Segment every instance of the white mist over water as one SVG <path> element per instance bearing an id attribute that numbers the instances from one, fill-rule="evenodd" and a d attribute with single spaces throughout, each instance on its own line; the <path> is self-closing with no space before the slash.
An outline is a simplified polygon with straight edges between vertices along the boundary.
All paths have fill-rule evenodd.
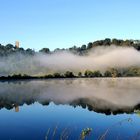
<path id="1" fill-rule="evenodd" d="M 22 73 L 20 74 L 38 75 L 42 75 L 55 72 L 62 72 L 62 73 L 69 70 L 75 72 L 84 71 L 88 69 L 91 70 L 97 70 L 104 71 L 109 68 L 111 67 L 116 68 L 125 68 L 133 66 L 138 67 L 140 67 L 140 52 L 136 50 L 132 47 L 118 47 L 112 46 L 106 47 L 108 46 L 104 46 L 100 47 L 97 47 L 93 49 L 85 56 L 81 56 L 73 54 L 72 53 L 68 51 L 58 52 L 50 55 L 48 54 L 37 54 L 34 56 L 27 56 L 19 54 L 10 56 L 4 58 L 0 58 L 0 75 L 17 74 Z"/>
<path id="2" fill-rule="evenodd" d="M 78 78 L 80 79 L 63 79 L 59 80 L 54 79 L 44 80 L 36 80 L 5 82 L 0 82 L 0 99 L 4 102 L 1 102 L 0 106 L 4 104 L 5 106 L 9 101 L 9 104 L 13 103 L 21 105 L 22 104 L 27 103 L 33 103 L 37 101 L 37 102 L 42 103 L 53 102 L 56 104 L 75 104 L 79 105 L 79 103 L 81 103 L 89 105 L 94 109 L 99 109 L 104 110 L 109 109 L 113 111 L 118 110 L 125 110 L 127 111 L 133 109 L 136 105 L 140 104 L 140 93 L 139 95 L 140 87 L 140 78 L 96 78 L 90 79 L 86 78 L 82 79 Z"/>

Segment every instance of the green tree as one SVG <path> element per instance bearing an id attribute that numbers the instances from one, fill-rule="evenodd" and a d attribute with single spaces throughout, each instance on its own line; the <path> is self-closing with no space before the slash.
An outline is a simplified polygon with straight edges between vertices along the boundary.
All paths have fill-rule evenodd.
<path id="1" fill-rule="evenodd" d="M 103 40 L 99 40 L 92 43 L 94 44 L 91 46 L 95 47 L 97 46 L 101 46 L 105 43 L 104 42 Z"/>
<path id="2" fill-rule="evenodd" d="M 117 77 L 121 76 L 121 72 L 120 74 L 118 70 L 114 68 L 109 68 L 111 69 L 106 70 L 104 74 L 105 77 Z"/>
<path id="3" fill-rule="evenodd" d="M 94 71 L 86 70 L 84 74 L 86 78 L 87 77 L 102 77 L 102 76 L 101 72 L 97 70 L 98 71 Z"/>
<path id="4" fill-rule="evenodd" d="M 104 77 L 112 77 L 112 73 L 108 70 L 106 70 L 104 74 Z"/>
<path id="5" fill-rule="evenodd" d="M 124 41 L 119 39 L 112 39 L 112 44 L 118 46 L 122 46 L 122 45 Z"/>
<path id="6" fill-rule="evenodd" d="M 8 44 L 4 47 L 7 49 L 13 49 L 15 47 L 11 44 Z"/>
<path id="7" fill-rule="evenodd" d="M 55 73 L 54 72 L 53 77 L 57 78 L 61 78 L 63 76 L 59 73 Z"/>
<path id="8" fill-rule="evenodd" d="M 134 76 L 140 76 L 140 68 L 136 68 L 132 67 L 133 68 L 126 69 L 123 73 L 124 76 L 131 76 L 129 77 Z"/>
<path id="9" fill-rule="evenodd" d="M 107 38 L 103 41 L 103 45 L 106 46 L 110 46 L 111 44 L 111 39 Z"/>
<path id="10" fill-rule="evenodd" d="M 78 77 L 82 77 L 82 72 L 78 72 Z"/>
<path id="11" fill-rule="evenodd" d="M 120 45 L 120 42 L 116 39 L 112 39 L 112 44 L 118 46 Z"/>
<path id="12" fill-rule="evenodd" d="M 89 70 L 86 70 L 84 74 L 86 78 L 87 77 L 93 77 L 93 72 Z"/>
<path id="13" fill-rule="evenodd" d="M 102 75 L 100 71 L 98 70 L 93 72 L 93 77 L 102 77 Z"/>
<path id="14" fill-rule="evenodd" d="M 29 48 L 26 50 L 26 54 L 33 55 L 35 54 L 35 51 Z"/>
<path id="15" fill-rule="evenodd" d="M 50 53 L 50 52 L 49 48 L 43 48 L 38 52 L 45 53 Z"/>
<path id="16" fill-rule="evenodd" d="M 137 44 L 133 44 L 133 47 L 139 51 L 140 51 L 140 43 L 135 43 Z"/>
<path id="17" fill-rule="evenodd" d="M 127 40 L 123 41 L 123 44 L 121 45 L 126 46 L 132 46 L 133 45 L 133 41 L 131 40 Z"/>
<path id="18" fill-rule="evenodd" d="M 87 50 L 86 49 L 86 45 L 82 45 L 81 47 L 81 51 Z"/>
<path id="19" fill-rule="evenodd" d="M 71 78 L 75 77 L 73 73 L 74 72 L 66 71 L 67 72 L 63 75 L 67 78 Z"/>
<path id="20" fill-rule="evenodd" d="M 91 49 L 92 47 L 92 43 L 90 41 L 87 46 L 87 49 Z"/>

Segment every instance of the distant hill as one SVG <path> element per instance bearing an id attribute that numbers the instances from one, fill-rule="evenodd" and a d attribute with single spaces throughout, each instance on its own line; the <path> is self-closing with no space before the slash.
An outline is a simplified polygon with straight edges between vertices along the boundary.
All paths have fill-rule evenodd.
<path id="1" fill-rule="evenodd" d="M 65 49 L 63 48 L 64 49 L 57 48 L 51 52 L 49 48 L 42 48 L 42 49 L 38 51 L 40 52 L 35 52 L 34 50 L 29 48 L 25 50 L 24 48 L 18 48 L 15 46 L 11 44 L 4 45 L 6 46 L 0 44 L 0 56 L 7 56 L 13 54 L 19 53 L 27 55 L 35 55 L 37 53 L 51 54 L 52 53 L 62 51 L 69 51 L 75 54 L 83 55 L 84 54 L 90 50 L 91 49 L 98 46 L 104 46 L 102 47 L 111 46 L 125 47 L 127 46 L 128 47 L 133 47 L 137 50 L 140 51 L 140 40 L 127 40 L 115 39 L 111 39 L 107 38 L 103 40 L 98 40 L 93 42 L 89 42 L 87 45 L 83 45 L 80 47 L 74 46 L 70 48 Z"/>
<path id="2" fill-rule="evenodd" d="M 0 73 L 1 75 L 0 80 L 15 79 L 30 79 L 37 78 L 35 79 L 41 78 L 39 79 L 46 78 L 73 78 L 106 77 L 140 77 L 140 68 L 139 53 L 137 53 L 140 49 L 140 40 L 126 40 L 112 39 L 106 38 L 108 39 L 93 41 L 95 42 L 90 42 L 86 45 L 82 45 L 81 47 L 74 46 L 70 48 L 64 49 L 57 48 L 51 52 L 49 48 L 43 48 L 37 52 L 32 49 L 29 48 L 25 50 L 24 48 L 17 47 L 11 44 L 3 45 L 0 44 L 0 48 L 1 66 Z M 107 47 L 107 51 L 109 51 L 108 48 L 112 47 L 111 50 L 115 45 L 115 49 L 121 48 L 114 61 L 110 63 L 110 61 L 104 61 L 106 57 L 101 57 L 103 61 L 99 61 L 103 66 L 104 67 L 99 66 L 101 67 L 96 68 L 96 65 L 98 65 L 98 61 L 96 62 L 91 63 L 90 59 L 84 59 L 87 61 L 83 61 L 83 57 L 81 60 L 81 56 L 83 55 L 88 57 L 91 54 L 87 52 L 89 52 L 93 49 L 98 47 L 105 48 Z M 128 62 L 129 57 L 126 57 L 128 53 L 122 53 L 121 58 L 120 60 L 120 52 L 125 49 L 121 49 L 126 48 L 127 46 L 127 49 L 132 50 L 136 53 L 132 53 L 130 60 Z M 69 55 L 69 53 L 63 53 L 67 55 L 62 57 L 62 55 L 58 60 L 59 55 L 54 56 L 56 55 L 51 55 L 57 52 L 64 52 L 62 51 L 67 51 L 72 53 L 74 53 Z M 51 58 L 51 59 L 45 61 L 48 63 L 44 63 L 43 59 L 48 58 L 49 55 L 53 56 Z M 120 66 L 120 62 L 124 57 L 126 58 L 124 63 Z M 111 60 L 116 52 L 112 55 L 107 57 L 108 60 Z M 66 63 L 60 63 L 67 57 L 68 57 L 70 58 L 64 62 Z M 132 58 L 136 55 L 138 56 L 133 59 Z M 75 63 L 77 58 L 78 62 L 74 64 L 74 61 Z M 45 54 L 43 55 L 35 55 L 37 54 Z M 127 65 L 126 64 L 130 62 L 131 64 Z M 73 54 L 77 55 L 76 58 Z M 132 59 L 134 63 L 131 62 Z M 131 49 L 132 47 L 135 49 Z M 85 64 L 89 63 L 89 65 Z M 92 64 L 92 66 L 88 66 L 91 65 Z M 6 77 L 4 76 L 7 75 Z"/>

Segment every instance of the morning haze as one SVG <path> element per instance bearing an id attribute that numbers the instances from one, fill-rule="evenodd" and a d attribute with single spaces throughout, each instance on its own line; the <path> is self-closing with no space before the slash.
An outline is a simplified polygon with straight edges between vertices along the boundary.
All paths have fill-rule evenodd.
<path id="1" fill-rule="evenodd" d="M 0 66 L 1 68 L 0 70 L 2 75 L 19 74 L 19 73 L 23 74 L 34 75 L 44 75 L 50 73 L 56 72 L 60 72 L 64 73 L 64 72 L 69 70 L 70 71 L 77 72 L 81 71 L 83 72 L 87 70 L 98 70 L 103 71 L 103 72 L 109 68 L 113 67 L 114 68 L 123 68 L 136 67 L 140 67 L 140 52 L 131 47 L 127 47 L 105 46 L 107 47 L 101 46 L 103 47 L 98 47 L 93 49 L 87 54 L 83 56 L 81 56 L 74 54 L 69 51 L 63 51 L 48 55 L 40 53 L 33 56 L 28 56 L 21 54 L 9 55 L 11 56 L 1 58 Z"/>
<path id="2" fill-rule="evenodd" d="M 140 140 L 140 33 L 139 29 L 140 23 L 140 0 L 45 0 L 0 0 L 0 93 L 0 140 Z"/>

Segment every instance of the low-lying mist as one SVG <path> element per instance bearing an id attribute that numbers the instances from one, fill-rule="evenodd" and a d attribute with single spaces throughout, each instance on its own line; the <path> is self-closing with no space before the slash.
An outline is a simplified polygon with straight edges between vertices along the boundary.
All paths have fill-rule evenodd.
<path id="1" fill-rule="evenodd" d="M 81 56 L 80 55 L 76 55 L 68 51 L 57 52 L 52 54 L 47 54 L 37 53 L 37 54 L 33 56 L 18 54 L 0 58 L 0 75 L 4 75 L 17 74 L 22 73 L 20 74 L 37 75 L 44 75 L 50 73 L 56 72 L 60 72 L 62 73 L 66 71 L 71 71 L 75 72 L 84 71 L 88 69 L 91 70 L 99 70 L 102 72 L 111 67 L 116 68 L 125 68 L 134 66 L 135 67 L 140 67 L 140 52 L 136 50 L 132 47 L 120 47 L 112 46 L 106 47 L 108 46 L 97 47 L 93 49 L 85 55 Z"/>
<path id="2" fill-rule="evenodd" d="M 102 78 L 104 79 L 97 78 L 89 79 L 83 78 L 85 79 L 65 79 L 57 80 L 53 79 L 49 80 L 42 80 L 20 81 L 0 82 L 0 108 L 12 106 L 14 104 L 18 105 L 29 104 L 27 105 L 34 103 L 34 102 L 38 102 L 42 104 L 48 104 L 52 102 L 56 104 L 65 104 L 76 105 L 76 106 L 80 105 L 84 105 L 90 106 L 91 109 L 97 111 L 101 110 L 104 111 L 108 110 L 113 111 L 117 111 L 117 110 L 126 112 L 133 111 L 134 111 L 135 107 L 140 104 L 140 93 L 139 95 L 140 87 L 140 78 Z"/>

